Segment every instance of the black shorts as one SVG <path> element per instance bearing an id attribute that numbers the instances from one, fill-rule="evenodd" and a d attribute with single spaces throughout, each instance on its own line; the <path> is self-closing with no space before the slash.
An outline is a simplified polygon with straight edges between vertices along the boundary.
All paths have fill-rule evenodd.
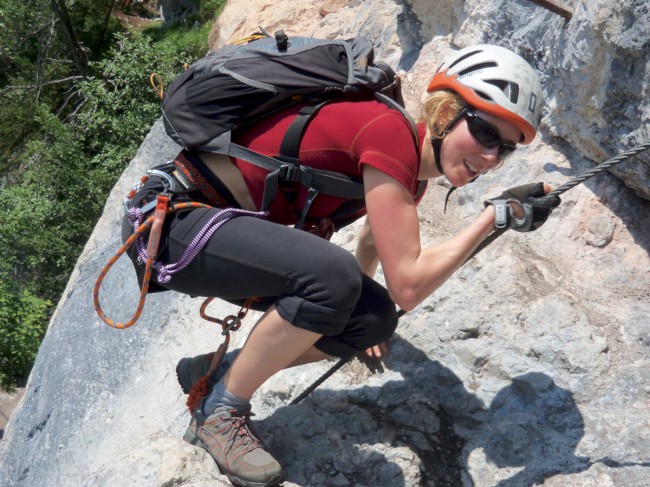
<path id="1" fill-rule="evenodd" d="M 216 297 L 238 304 L 250 297 L 262 297 L 254 308 L 259 309 L 274 304 L 281 317 L 298 327 L 323 335 L 315 346 L 326 354 L 346 358 L 388 339 L 393 333 L 397 324 L 396 309 L 385 288 L 362 273 L 357 260 L 351 253 L 326 240 L 306 232 L 251 216 L 237 216 L 221 226 L 189 265 L 171 277 L 168 283 L 159 285 L 163 288 L 194 296 Z M 176 263 L 194 237 L 219 210 L 215 208 L 200 208 L 168 215 L 163 228 L 158 262 Z M 155 198 L 155 193 L 161 190 L 156 183 L 156 176 L 134 198 L 135 205 L 144 197 Z M 127 239 L 133 229 L 126 217 L 123 224 L 123 240 Z M 129 254 L 140 276 L 144 267 L 135 260 L 135 253 L 132 247 Z"/>

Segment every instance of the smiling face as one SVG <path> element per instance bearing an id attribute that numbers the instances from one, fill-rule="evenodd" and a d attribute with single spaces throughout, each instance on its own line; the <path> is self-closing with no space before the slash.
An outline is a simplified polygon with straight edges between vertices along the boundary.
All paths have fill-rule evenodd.
<path id="1" fill-rule="evenodd" d="M 463 117 L 443 139 L 441 147 L 441 158 L 442 168 L 446 177 L 450 183 L 457 187 L 463 186 L 482 174 L 499 166 L 501 162 L 499 155 L 499 146 L 489 148 L 482 144 L 477 139 L 470 131 L 467 119 Z M 501 140 L 513 145 L 522 138 L 522 134 L 518 129 L 503 120 L 481 111 L 475 111 L 476 115 L 489 123 L 496 129 Z"/>

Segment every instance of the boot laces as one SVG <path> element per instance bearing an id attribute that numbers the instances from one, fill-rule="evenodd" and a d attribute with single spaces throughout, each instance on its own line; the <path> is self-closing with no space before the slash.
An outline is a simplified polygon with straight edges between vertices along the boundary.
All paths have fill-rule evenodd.
<path id="1" fill-rule="evenodd" d="M 228 420 L 231 424 L 230 433 L 228 437 L 227 443 L 229 446 L 228 450 L 231 450 L 235 448 L 241 448 L 246 453 L 261 447 L 261 443 L 252 432 L 250 422 L 250 417 L 254 415 L 252 412 L 239 413 L 235 410 L 231 411 L 232 416 Z"/>

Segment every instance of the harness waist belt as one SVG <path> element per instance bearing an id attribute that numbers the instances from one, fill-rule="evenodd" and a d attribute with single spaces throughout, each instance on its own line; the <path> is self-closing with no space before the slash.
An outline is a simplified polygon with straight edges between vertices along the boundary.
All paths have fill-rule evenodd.
<path id="1" fill-rule="evenodd" d="M 186 150 L 182 150 L 176 157 L 173 162 L 176 169 L 172 171 L 172 174 L 179 183 L 188 192 L 194 190 L 198 190 L 209 201 L 211 205 L 220 208 L 226 208 L 230 207 L 239 208 L 239 204 L 225 184 L 210 171 L 201 160 L 198 155 Z"/>

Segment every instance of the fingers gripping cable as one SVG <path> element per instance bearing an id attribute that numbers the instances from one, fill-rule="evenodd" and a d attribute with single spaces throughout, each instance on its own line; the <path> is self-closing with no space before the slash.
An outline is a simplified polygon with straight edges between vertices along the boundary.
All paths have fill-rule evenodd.
<path id="1" fill-rule="evenodd" d="M 553 210 L 562 202 L 559 196 L 549 196 L 545 195 L 543 182 L 519 186 L 505 191 L 499 196 L 486 201 L 485 206 L 493 205 L 495 212 L 495 229 L 510 228 L 522 232 L 533 231 L 540 227 L 548 218 Z"/>

